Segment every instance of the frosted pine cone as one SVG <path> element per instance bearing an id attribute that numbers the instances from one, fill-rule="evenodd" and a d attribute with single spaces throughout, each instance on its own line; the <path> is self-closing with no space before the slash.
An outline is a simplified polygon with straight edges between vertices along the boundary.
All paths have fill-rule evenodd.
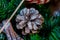
<path id="1" fill-rule="evenodd" d="M 19 36 L 14 30 L 10 21 L 6 26 L 4 30 L 3 31 L 6 35 L 7 36 L 7 40 L 25 40 Z M 8 20 L 4 20 L 4 22 L 3 20 L 1 24 L 0 22 L 0 27 L 1 29 L 3 25 L 7 23 L 5 22 Z"/>
<path id="2" fill-rule="evenodd" d="M 60 15 L 60 9 L 59 9 L 55 11 L 54 10 L 53 16 L 55 17 L 59 17 Z"/>
<path id="3" fill-rule="evenodd" d="M 39 14 L 38 10 L 37 10 L 34 8 L 29 8 L 31 9 L 25 8 L 20 11 L 20 14 L 17 15 L 16 20 L 17 23 L 16 24 L 17 29 L 22 29 L 22 34 L 25 35 L 31 33 L 37 33 L 38 31 L 38 29 L 39 31 L 41 27 L 42 29 L 42 24 L 44 21 L 44 19 L 41 14 Z"/>

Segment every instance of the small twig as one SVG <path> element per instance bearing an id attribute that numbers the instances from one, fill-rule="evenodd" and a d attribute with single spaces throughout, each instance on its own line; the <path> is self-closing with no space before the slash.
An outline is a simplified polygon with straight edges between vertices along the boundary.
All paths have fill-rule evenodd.
<path id="1" fill-rule="evenodd" d="M 21 2 L 13 13 L 4 26 L 1 28 L 0 33 L 1 33 L 10 21 L 16 13 L 23 3 L 25 1 L 23 0 Z"/>

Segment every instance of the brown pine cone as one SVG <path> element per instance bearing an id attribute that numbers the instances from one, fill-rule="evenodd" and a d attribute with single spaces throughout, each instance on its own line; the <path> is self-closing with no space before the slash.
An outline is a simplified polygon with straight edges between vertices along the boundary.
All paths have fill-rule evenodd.
<path id="1" fill-rule="evenodd" d="M 4 30 L 3 31 L 6 35 L 7 36 L 7 40 L 25 40 L 19 36 L 14 30 L 10 21 L 6 26 Z M 8 20 L 4 20 L 1 24 L 0 22 L 0 27 L 1 29 L 3 25 L 7 23 L 5 22 Z"/>
<path id="2" fill-rule="evenodd" d="M 42 29 L 42 24 L 44 21 L 44 19 L 40 13 L 39 15 L 39 11 L 34 8 L 29 8 L 31 9 L 25 8 L 20 11 L 20 14 L 17 15 L 16 20 L 17 23 L 16 24 L 17 29 L 22 29 L 22 34 L 24 35 L 32 33 L 37 33 L 38 31 L 38 29 L 39 31 L 41 27 Z"/>

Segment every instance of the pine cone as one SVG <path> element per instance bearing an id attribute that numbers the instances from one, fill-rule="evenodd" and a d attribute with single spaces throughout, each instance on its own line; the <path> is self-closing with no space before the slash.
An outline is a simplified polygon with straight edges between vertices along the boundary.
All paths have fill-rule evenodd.
<path id="1" fill-rule="evenodd" d="M 59 17 L 60 15 L 60 9 L 59 9 L 55 11 L 54 10 L 53 15 L 55 17 Z"/>
<path id="2" fill-rule="evenodd" d="M 11 22 L 9 22 L 6 26 L 6 27 L 3 31 L 6 35 L 7 36 L 7 40 L 25 40 L 19 36 L 13 29 Z M 5 21 L 2 21 L 1 25 L 0 23 L 0 29 L 5 23 L 6 25 L 6 21 L 8 20 L 3 20 Z"/>
<path id="3" fill-rule="evenodd" d="M 29 8 L 31 9 L 25 8 L 20 11 L 20 14 L 17 15 L 16 20 L 16 25 L 17 29 L 22 29 L 22 34 L 24 35 L 32 33 L 37 33 L 38 31 L 38 29 L 39 31 L 41 27 L 42 29 L 42 24 L 44 21 L 44 19 L 41 14 L 39 14 L 38 10 L 37 10 L 34 8 Z"/>

